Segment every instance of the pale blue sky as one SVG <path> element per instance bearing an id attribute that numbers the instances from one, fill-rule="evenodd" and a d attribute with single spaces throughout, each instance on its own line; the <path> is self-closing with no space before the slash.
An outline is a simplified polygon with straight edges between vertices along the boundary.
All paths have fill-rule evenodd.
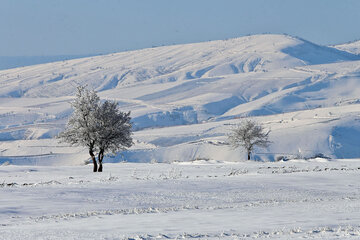
<path id="1" fill-rule="evenodd" d="M 267 33 L 285 33 L 301 37 L 319 44 L 336 44 L 360 39 L 360 0 L 354 0 L 0 0 L 0 56 L 60 55 L 67 54 L 95 54 L 137 49 L 155 46 L 223 39 L 243 36 L 248 34 Z"/>

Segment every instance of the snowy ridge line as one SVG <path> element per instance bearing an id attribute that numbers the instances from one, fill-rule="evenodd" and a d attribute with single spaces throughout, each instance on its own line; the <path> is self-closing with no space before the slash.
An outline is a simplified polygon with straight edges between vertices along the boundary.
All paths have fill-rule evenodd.
<path id="1" fill-rule="evenodd" d="M 148 234 L 132 236 L 123 238 L 123 239 L 128 240 L 141 240 L 164 239 L 249 239 L 278 238 L 287 237 L 292 239 L 297 238 L 301 239 L 310 237 L 311 238 L 317 238 L 322 239 L 331 237 L 335 237 L 341 239 L 340 237 L 349 237 L 349 235 L 353 237 L 360 236 L 360 226 L 355 226 L 347 225 L 343 226 L 333 226 L 315 227 L 311 229 L 302 229 L 299 227 L 288 229 L 283 229 L 268 231 L 264 231 L 260 230 L 256 232 L 248 233 L 240 233 L 235 230 L 224 231 L 217 233 L 184 233 L 176 235 L 166 234 L 160 233 L 156 235 L 152 235 Z"/>

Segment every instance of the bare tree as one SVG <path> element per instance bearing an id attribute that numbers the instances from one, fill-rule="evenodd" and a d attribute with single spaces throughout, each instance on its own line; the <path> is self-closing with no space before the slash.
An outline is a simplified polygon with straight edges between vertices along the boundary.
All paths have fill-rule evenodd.
<path id="1" fill-rule="evenodd" d="M 102 162 L 105 154 L 109 151 L 116 152 L 132 145 L 130 116 L 130 112 L 124 113 L 119 110 L 116 102 L 106 101 L 103 104 L 95 91 L 91 91 L 80 85 L 75 99 L 72 104 L 74 111 L 68 122 L 65 130 L 58 135 L 61 140 L 75 146 L 83 146 L 89 148 L 89 153 L 93 162 L 93 172 L 102 171 Z M 96 160 L 95 153 L 98 150 L 98 154 L 99 168 Z"/>
<path id="2" fill-rule="evenodd" d="M 270 131 L 265 132 L 264 128 L 259 124 L 254 121 L 250 120 L 245 120 L 241 122 L 241 123 L 231 130 L 232 132 L 228 135 L 228 140 L 230 144 L 233 148 L 243 147 L 247 152 L 248 160 L 250 160 L 251 153 L 252 153 L 255 147 L 260 147 L 264 148 L 268 147 L 271 142 L 267 140 L 270 132 Z"/>

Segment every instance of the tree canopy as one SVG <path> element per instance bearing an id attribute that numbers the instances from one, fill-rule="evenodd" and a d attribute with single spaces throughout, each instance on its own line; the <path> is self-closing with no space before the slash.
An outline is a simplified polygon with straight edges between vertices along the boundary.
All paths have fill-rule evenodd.
<path id="1" fill-rule="evenodd" d="M 112 101 L 106 100 L 102 102 L 95 91 L 91 91 L 82 86 L 78 87 L 76 97 L 72 103 L 74 111 L 69 120 L 64 131 L 59 134 L 59 138 L 64 142 L 66 142 L 74 146 L 80 146 L 87 147 L 94 165 L 94 172 L 102 172 L 102 162 L 105 154 L 109 152 L 115 153 L 118 151 L 125 149 L 133 144 L 131 135 L 132 131 L 130 112 L 121 112 L 116 101 Z M 98 166 L 95 155 L 96 150 L 98 153 Z"/>
<path id="2" fill-rule="evenodd" d="M 231 130 L 231 132 L 228 137 L 228 141 L 233 148 L 243 147 L 247 151 L 248 159 L 249 161 L 252 152 L 253 152 L 255 146 L 264 148 L 268 147 L 271 142 L 268 139 L 270 131 L 265 132 L 264 128 L 259 124 L 254 121 L 250 120 L 245 120 L 241 122 L 241 123 Z"/>

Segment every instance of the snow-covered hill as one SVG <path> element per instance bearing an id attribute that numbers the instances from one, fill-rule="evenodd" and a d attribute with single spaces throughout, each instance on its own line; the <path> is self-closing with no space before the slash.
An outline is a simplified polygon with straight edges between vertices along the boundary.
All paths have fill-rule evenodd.
<path id="1" fill-rule="evenodd" d="M 0 97 L 43 97 L 72 95 L 74 91 L 74 84 L 85 84 L 97 90 L 102 91 L 137 85 L 172 82 L 202 78 L 209 78 L 233 74 L 255 72 L 264 72 L 278 70 L 282 68 L 290 68 L 313 64 L 320 64 L 354 60 L 360 60 L 360 57 L 352 54 L 323 46 L 319 46 L 301 39 L 280 35 L 257 35 L 241 38 L 219 41 L 153 48 L 94 57 L 65 61 L 9 70 L 1 72 L 1 88 Z"/>
<path id="2" fill-rule="evenodd" d="M 333 47 L 335 48 L 342 51 L 346 51 L 353 54 L 360 54 L 360 40 L 359 40 L 357 41 L 356 41 L 348 43 L 336 45 Z"/>
<path id="3" fill-rule="evenodd" d="M 88 158 L 86 151 L 59 144 L 53 137 L 62 129 L 72 111 L 69 104 L 78 85 L 84 85 L 97 90 L 102 98 L 117 99 L 124 111 L 131 110 L 134 123 L 136 146 L 124 153 L 107 161 L 138 161 L 142 162 L 157 161 L 187 161 L 197 159 L 229 160 L 235 161 L 244 159 L 241 151 L 232 151 L 226 143 L 226 135 L 231 127 L 245 117 L 254 117 L 266 127 L 272 130 L 271 139 L 273 143 L 269 149 L 256 152 L 255 159 L 274 160 L 281 158 L 310 157 L 321 154 L 331 157 L 342 158 L 360 157 L 360 151 L 356 144 L 360 139 L 360 56 L 330 47 L 316 45 L 305 40 L 284 35 L 256 35 L 227 40 L 154 48 L 72 60 L 0 71 L 0 160 L 21 164 L 79 164 Z"/>
<path id="4" fill-rule="evenodd" d="M 90 55 L 55 55 L 51 56 L 0 56 L 0 70 L 8 69 L 13 68 L 28 66 L 37 64 L 41 64 L 58 61 L 62 61 L 72 59 L 73 59 L 92 56 Z"/>

